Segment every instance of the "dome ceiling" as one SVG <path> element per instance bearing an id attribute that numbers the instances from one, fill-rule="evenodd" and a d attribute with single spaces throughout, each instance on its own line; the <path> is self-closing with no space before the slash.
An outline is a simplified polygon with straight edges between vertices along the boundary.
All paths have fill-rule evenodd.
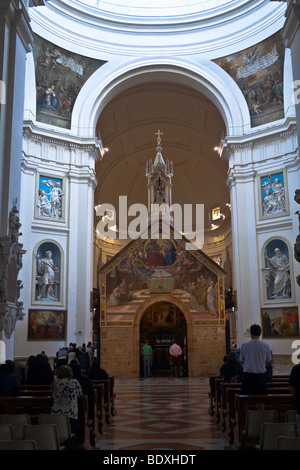
<path id="1" fill-rule="evenodd" d="M 227 162 L 221 160 L 215 149 L 225 131 L 224 121 L 216 107 L 202 94 L 184 86 L 165 83 L 154 83 L 135 87 L 121 93 L 110 102 L 101 114 L 97 126 L 104 146 L 109 148 L 102 161 L 98 162 L 96 168 L 98 184 L 95 194 L 95 204 L 111 203 L 117 210 L 119 196 L 128 196 L 128 205 L 136 203 L 147 204 L 147 180 L 145 176 L 146 161 L 155 159 L 157 140 L 156 134 L 159 129 L 162 133 L 162 153 L 164 160 L 172 160 L 174 165 L 173 190 L 173 203 L 188 204 L 205 204 L 206 226 L 210 225 L 208 214 L 212 207 L 220 204 L 222 211 L 226 211 L 226 203 L 230 202 L 229 191 L 226 184 Z"/>
<path id="2" fill-rule="evenodd" d="M 122 14 L 140 16 L 166 16 L 185 15 L 193 13 L 203 13 L 212 14 L 217 11 L 227 11 L 236 7 L 238 3 L 241 5 L 251 3 L 249 0 L 164 0 L 163 2 L 160 0 L 152 0 L 150 3 L 149 0 L 80 0 L 71 0 L 72 3 L 83 6 L 90 7 L 103 11 Z"/>
<path id="3" fill-rule="evenodd" d="M 203 58 L 218 58 L 251 46 L 269 36 L 283 26 L 286 6 L 286 2 L 273 2 L 269 0 L 154 0 L 150 2 L 145 0 L 51 0 L 43 7 L 37 7 L 30 12 L 34 31 L 42 36 L 59 38 L 59 45 L 87 56 L 107 60 L 117 56 L 140 57 L 152 56 L 156 54 L 160 56 L 173 54 L 179 56 L 201 54 Z"/>

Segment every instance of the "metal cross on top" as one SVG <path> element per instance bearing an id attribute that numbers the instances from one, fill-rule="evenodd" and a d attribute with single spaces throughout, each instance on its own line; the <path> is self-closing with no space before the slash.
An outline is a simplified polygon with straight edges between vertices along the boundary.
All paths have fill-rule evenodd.
<path id="1" fill-rule="evenodd" d="M 161 135 L 163 135 L 159 129 L 157 133 L 154 134 L 158 136 L 157 138 L 157 142 L 159 146 L 161 143 Z"/>

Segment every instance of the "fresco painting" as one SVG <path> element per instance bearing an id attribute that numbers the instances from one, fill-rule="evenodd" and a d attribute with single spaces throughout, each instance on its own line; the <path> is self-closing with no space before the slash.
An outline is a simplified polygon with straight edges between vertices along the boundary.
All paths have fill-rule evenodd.
<path id="1" fill-rule="evenodd" d="M 37 121 L 56 126 L 70 129 L 72 113 L 75 101 L 83 85 L 94 72 L 106 62 L 104 61 L 93 59 L 79 55 L 63 49 L 36 35 L 35 45 L 33 51 L 35 65 L 36 85 L 36 117 Z"/>
<path id="2" fill-rule="evenodd" d="M 248 106 L 251 119 L 251 126 L 255 127 L 284 118 L 283 78 L 284 58 L 285 49 L 280 31 L 263 41 L 253 46 L 231 55 L 217 59 L 214 62 L 227 72 L 238 85 L 244 96 Z"/>
<path id="3" fill-rule="evenodd" d="M 194 253 L 183 249 L 184 245 L 177 240 L 171 239 L 169 240 L 146 240 L 138 244 L 125 256 L 108 270 L 105 280 L 105 287 L 106 315 L 107 319 L 117 321 L 122 319 L 128 321 L 132 320 L 137 309 L 144 301 L 157 293 L 170 293 L 188 306 L 195 319 L 202 319 L 219 320 L 218 280 L 219 268 L 210 260 L 211 268 L 205 257 L 205 263 L 198 258 Z M 162 311 L 152 312 L 151 323 L 157 326 L 165 324 L 166 318 Z"/>

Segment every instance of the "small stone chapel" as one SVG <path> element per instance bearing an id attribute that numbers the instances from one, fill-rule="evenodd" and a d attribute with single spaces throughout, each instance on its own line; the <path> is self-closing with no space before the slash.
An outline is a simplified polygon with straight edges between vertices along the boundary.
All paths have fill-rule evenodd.
<path id="1" fill-rule="evenodd" d="M 210 373 L 222 360 L 225 348 L 225 314 L 224 285 L 225 271 L 214 261 L 199 249 L 187 250 L 184 236 L 179 238 L 171 224 L 169 240 L 165 238 L 164 228 L 161 223 L 159 233 L 151 239 L 152 231 L 147 239 L 141 238 L 129 242 L 125 247 L 103 266 L 100 272 L 100 354 L 102 366 L 118 377 L 139 377 L 141 373 L 141 346 L 147 340 L 153 349 L 152 376 L 168 376 L 171 372 L 169 349 L 174 339 L 180 344 L 184 352 L 183 374 L 192 377 Z M 172 188 L 173 162 L 163 160 L 161 142 L 161 133 L 158 131 L 155 163 L 150 160 L 146 163 L 146 175 L 148 179 L 148 212 L 157 210 L 159 203 L 163 211 L 172 204 Z"/>

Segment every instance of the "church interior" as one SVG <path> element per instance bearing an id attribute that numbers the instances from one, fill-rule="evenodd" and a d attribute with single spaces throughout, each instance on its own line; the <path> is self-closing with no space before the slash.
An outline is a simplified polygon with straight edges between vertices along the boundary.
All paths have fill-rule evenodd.
<path id="1" fill-rule="evenodd" d="M 29 357 L 45 351 L 54 368 L 58 350 L 74 343 L 79 347 L 91 341 L 97 361 L 116 380 L 117 396 L 123 399 L 117 415 L 127 420 L 129 411 L 148 390 L 143 381 L 142 346 L 147 342 L 153 347 L 152 382 L 156 388 L 153 422 L 146 424 L 148 441 L 137 424 L 116 424 L 115 435 L 108 430 L 99 449 L 155 449 L 159 439 L 168 449 L 170 435 L 159 426 L 161 416 L 155 414 L 172 386 L 171 344 L 176 341 L 184 350 L 181 374 L 185 390 L 180 382 L 176 402 L 184 399 L 173 420 L 174 449 L 223 449 L 228 445 L 220 430 L 211 427 L 208 409 L 209 376 L 218 375 L 224 357 L 235 343 L 239 346 L 250 339 L 250 325 L 261 324 L 263 341 L 269 344 L 275 374 L 288 373 L 298 360 L 300 287 L 300 188 L 299 155 L 300 5 L 298 0 L 191 0 L 187 1 L 105 0 L 4 0 L 1 7 L 0 64 L 0 363 L 7 359 L 26 364 Z M 193 416 L 187 420 L 185 438 L 180 438 L 180 410 L 189 413 L 188 402 L 198 395 L 204 397 Z M 206 424 L 196 429 L 196 419 Z M 150 434 L 155 426 L 160 436 Z"/>

